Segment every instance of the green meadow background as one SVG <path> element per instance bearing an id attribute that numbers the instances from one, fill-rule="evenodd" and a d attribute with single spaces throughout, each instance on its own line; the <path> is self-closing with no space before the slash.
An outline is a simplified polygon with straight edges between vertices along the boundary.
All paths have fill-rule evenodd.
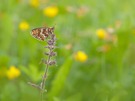
<path id="1" fill-rule="evenodd" d="M 27 84 L 28 81 L 33 82 L 37 84 L 41 82 L 41 77 L 44 72 L 45 68 L 45 64 L 40 64 L 41 59 L 45 57 L 43 52 L 48 51 L 43 47 L 47 45 L 46 42 L 39 41 L 32 37 L 30 34 L 31 29 L 44 26 L 52 27 L 55 26 L 55 33 L 57 37 L 57 44 L 56 44 L 59 48 L 56 49 L 57 54 L 56 58 L 57 62 L 57 66 L 52 66 L 49 68 L 48 77 L 46 83 L 46 87 L 47 91 L 44 95 L 44 101 L 135 101 L 135 0 L 43 0 L 39 1 L 38 7 L 33 7 L 29 2 L 29 0 L 0 0 L 0 101 L 40 101 L 40 95 L 38 90 L 34 88 Z M 106 30 L 110 27 L 114 34 L 117 38 L 116 42 L 110 42 L 98 38 L 96 31 L 101 28 Z M 58 14 L 54 17 L 49 17 L 43 14 L 43 9 L 54 4 L 58 9 Z M 21 74 L 20 76 L 11 80 L 6 75 L 6 71 L 12 66 L 14 66 L 20 70 Z M 74 54 L 79 51 L 83 51 L 87 56 L 88 58 L 86 62 L 75 61 Z M 20 30 L 19 25 L 22 21 L 26 21 L 29 25 L 29 28 L 26 30 Z M 104 51 L 101 47 L 107 44 L 110 47 L 109 50 Z"/>

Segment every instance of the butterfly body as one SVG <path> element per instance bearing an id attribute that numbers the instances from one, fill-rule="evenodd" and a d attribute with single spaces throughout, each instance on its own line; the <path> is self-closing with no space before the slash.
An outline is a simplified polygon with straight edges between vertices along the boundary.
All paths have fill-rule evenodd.
<path id="1" fill-rule="evenodd" d="M 52 34 L 54 31 L 54 27 L 42 27 L 38 28 L 32 29 L 31 34 L 33 37 L 39 40 L 44 41 L 47 37 L 48 39 L 49 34 Z"/>

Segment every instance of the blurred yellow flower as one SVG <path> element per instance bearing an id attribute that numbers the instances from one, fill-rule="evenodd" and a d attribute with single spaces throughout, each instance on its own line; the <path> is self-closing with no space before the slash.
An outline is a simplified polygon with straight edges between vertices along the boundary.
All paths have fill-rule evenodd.
<path id="1" fill-rule="evenodd" d="M 107 32 L 103 29 L 98 29 L 96 32 L 97 35 L 99 39 L 105 39 L 107 34 Z"/>
<path id="2" fill-rule="evenodd" d="M 82 62 L 83 62 L 87 61 L 88 57 L 83 51 L 78 51 L 77 53 L 76 51 L 74 58 L 75 56 L 75 60 Z"/>
<path id="3" fill-rule="evenodd" d="M 25 21 L 24 21 L 19 24 L 19 28 L 22 30 L 26 30 L 29 29 L 29 24 Z"/>
<path id="4" fill-rule="evenodd" d="M 38 7 L 39 5 L 39 0 L 30 0 L 30 5 L 34 7 Z"/>
<path id="5" fill-rule="evenodd" d="M 58 7 L 54 6 L 48 6 L 50 7 L 44 8 L 43 12 L 45 16 L 51 17 L 55 17 L 57 15 L 59 10 L 58 11 Z"/>
<path id="6" fill-rule="evenodd" d="M 6 74 L 9 79 L 11 80 L 20 76 L 21 73 L 19 69 L 18 69 L 14 66 L 12 66 L 8 69 L 10 70 L 7 70 Z"/>

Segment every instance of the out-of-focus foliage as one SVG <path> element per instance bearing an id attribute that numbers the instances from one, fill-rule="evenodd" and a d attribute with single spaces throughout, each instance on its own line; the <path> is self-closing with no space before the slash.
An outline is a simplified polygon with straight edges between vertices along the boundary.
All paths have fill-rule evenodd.
<path id="1" fill-rule="evenodd" d="M 39 101 L 40 99 L 39 91 L 26 83 L 29 82 L 33 82 L 38 84 L 41 80 L 45 69 L 45 64 L 40 63 L 42 58 L 45 58 L 44 53 L 47 50 L 43 47 L 46 46 L 46 42 L 39 41 L 33 38 L 30 34 L 31 29 L 46 26 L 51 27 L 55 26 L 55 33 L 57 37 L 57 44 L 58 48 L 55 50 L 58 54 L 56 58 L 57 62 L 57 66 L 51 66 L 49 69 L 46 85 L 47 92 L 44 95 L 44 101 L 135 101 L 135 30 L 135 15 L 134 11 L 135 7 L 135 1 L 133 0 L 72 0 L 4 0 L 0 0 L 0 70 L 0 101 Z"/>

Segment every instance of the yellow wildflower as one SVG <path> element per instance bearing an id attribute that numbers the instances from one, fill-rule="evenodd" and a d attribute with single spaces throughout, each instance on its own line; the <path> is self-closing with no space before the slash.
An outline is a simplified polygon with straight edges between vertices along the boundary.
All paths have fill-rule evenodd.
<path id="1" fill-rule="evenodd" d="M 34 7 L 38 7 L 39 5 L 39 0 L 30 0 L 30 5 Z"/>
<path id="2" fill-rule="evenodd" d="M 54 6 L 50 6 L 46 8 L 44 8 L 43 12 L 45 16 L 51 17 L 55 17 L 58 13 L 58 7 Z"/>
<path id="3" fill-rule="evenodd" d="M 105 39 L 107 34 L 107 32 L 103 29 L 98 29 L 96 32 L 97 35 L 99 39 Z"/>
<path id="4" fill-rule="evenodd" d="M 82 51 L 77 51 L 79 52 L 76 52 L 75 56 L 75 60 L 82 62 L 85 62 L 87 60 L 88 56 Z"/>
<path id="5" fill-rule="evenodd" d="M 8 69 L 10 70 L 7 70 L 6 74 L 9 79 L 11 80 L 20 76 L 21 73 L 19 69 L 18 69 L 14 66 L 12 66 Z"/>
<path id="6" fill-rule="evenodd" d="M 29 29 L 29 24 L 25 21 L 24 21 L 19 24 L 19 28 L 22 30 L 26 30 Z"/>

